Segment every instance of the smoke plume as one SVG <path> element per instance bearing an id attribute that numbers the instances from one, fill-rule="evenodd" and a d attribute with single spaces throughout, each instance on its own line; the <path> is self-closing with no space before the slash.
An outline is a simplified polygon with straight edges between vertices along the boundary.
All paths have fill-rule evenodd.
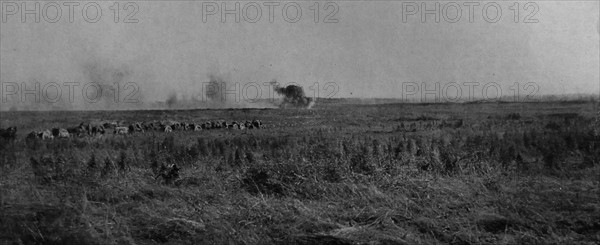
<path id="1" fill-rule="evenodd" d="M 283 101 L 280 105 L 281 108 L 293 107 L 296 108 L 304 108 L 309 109 L 313 107 L 315 103 L 315 100 L 306 96 L 302 87 L 295 85 L 289 85 L 285 87 L 279 86 L 275 80 L 270 83 L 274 86 L 274 91 L 279 95 L 284 96 Z"/>
<path id="2" fill-rule="evenodd" d="M 183 91 L 172 92 L 167 98 L 163 105 L 170 109 L 205 109 L 209 108 L 213 109 L 234 108 L 276 108 L 267 100 L 260 99 L 256 100 L 250 100 L 245 97 L 241 90 L 242 84 L 233 82 L 222 75 L 217 75 L 212 73 L 208 75 L 208 80 L 200 81 L 196 83 L 196 87 L 187 88 Z"/>
<path id="3" fill-rule="evenodd" d="M 120 93 L 128 92 L 130 91 L 125 91 L 115 92 L 119 90 L 123 90 L 125 84 L 131 81 L 131 76 L 133 72 L 129 67 L 123 64 L 119 65 L 112 64 L 107 62 L 102 62 L 96 59 L 96 61 L 83 64 L 82 69 L 84 76 L 84 81 L 93 83 L 100 90 L 95 92 L 93 95 L 84 95 L 94 98 L 93 102 L 83 101 L 86 109 L 123 109 L 128 106 L 136 106 L 125 103 L 120 103 L 124 96 Z"/>
<path id="4" fill-rule="evenodd" d="M 227 84 L 226 80 L 219 76 L 210 73 L 209 78 L 209 82 L 207 87 L 206 88 L 205 94 L 207 99 L 214 103 L 221 103 L 225 101 L 226 103 L 226 98 L 224 98 L 222 91 L 221 92 L 222 88 L 227 86 Z"/>

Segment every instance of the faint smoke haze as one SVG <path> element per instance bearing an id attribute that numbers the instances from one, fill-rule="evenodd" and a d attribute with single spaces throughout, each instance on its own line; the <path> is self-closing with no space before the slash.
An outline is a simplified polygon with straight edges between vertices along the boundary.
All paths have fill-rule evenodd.
<path id="1" fill-rule="evenodd" d="M 212 108 L 216 109 L 227 108 L 277 108 L 271 103 L 270 103 L 268 98 L 264 97 L 254 100 L 251 98 L 246 98 L 241 88 L 245 84 L 242 82 L 234 82 L 226 79 L 222 76 L 214 74 L 209 74 L 206 80 L 202 81 L 201 90 L 199 91 L 192 89 L 188 91 L 175 92 L 171 92 L 166 101 L 167 108 L 176 109 L 199 109 Z"/>
<path id="2" fill-rule="evenodd" d="M 422 23 L 420 14 L 411 16 L 405 24 L 400 15 L 402 2 L 339 2 L 338 23 L 315 23 L 308 9 L 311 3 L 298 2 L 305 12 L 297 23 L 287 23 L 279 15 L 270 23 L 263 8 L 263 19 L 256 23 L 230 21 L 221 23 L 219 14 L 211 16 L 205 24 L 200 15 L 202 2 L 141 1 L 135 17 L 139 23 L 115 23 L 109 10 L 113 3 L 100 1 L 104 16 L 98 23 L 86 23 L 77 11 L 74 23 L 68 23 L 64 9 L 63 19 L 57 23 L 20 21 L 20 15 L 9 16 L 0 29 L 0 82 L 33 84 L 76 82 L 80 83 L 73 102 L 69 101 L 64 89 L 61 101 L 35 103 L 30 96 L 24 102 L 14 96 L 0 104 L 0 109 L 52 110 L 192 108 L 223 108 L 274 107 L 273 103 L 260 101 L 251 102 L 218 93 L 207 94 L 203 85 L 214 82 L 226 85 L 227 90 L 251 81 L 261 84 L 275 78 L 284 84 L 294 83 L 303 88 L 311 88 L 314 82 L 334 82 L 341 88 L 335 97 L 374 98 L 399 98 L 403 82 L 427 83 L 433 87 L 433 83 L 495 82 L 506 89 L 516 82 L 523 84 L 533 82 L 540 85 L 540 94 L 579 94 L 600 92 L 600 41 L 599 2 L 539 1 L 538 23 L 522 23 L 526 13 L 522 11 L 519 24 L 514 22 L 510 7 L 513 2 L 499 2 L 503 9 L 501 21 L 489 24 L 481 19 L 481 4 L 473 23 L 469 23 L 465 7 L 461 22 Z M 82 85 L 94 82 L 105 88 L 98 102 L 91 103 L 82 98 Z M 121 85 L 117 103 L 113 102 L 116 94 L 107 87 Z M 141 103 L 127 103 L 123 102 L 132 92 Z M 262 87 L 262 98 L 269 98 L 266 87 Z M 135 84 L 139 90 L 134 92 L 129 83 Z"/>

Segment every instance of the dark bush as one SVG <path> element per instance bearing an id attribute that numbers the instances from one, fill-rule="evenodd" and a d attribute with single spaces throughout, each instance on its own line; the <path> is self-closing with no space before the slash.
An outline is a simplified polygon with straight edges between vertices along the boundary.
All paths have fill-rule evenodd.
<path id="1" fill-rule="evenodd" d="M 521 119 L 521 115 L 518 113 L 509 113 L 506 117 L 507 120 L 517 120 Z"/>
<path id="2" fill-rule="evenodd" d="M 277 181 L 273 178 L 272 173 L 264 169 L 257 167 L 250 167 L 246 172 L 242 180 L 243 185 L 247 191 L 253 194 L 279 195 L 284 195 L 284 189 L 282 185 Z"/>

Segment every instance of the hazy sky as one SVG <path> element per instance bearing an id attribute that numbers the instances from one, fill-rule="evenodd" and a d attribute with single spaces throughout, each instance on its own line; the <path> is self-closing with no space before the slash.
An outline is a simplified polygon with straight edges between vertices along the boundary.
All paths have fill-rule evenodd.
<path id="1" fill-rule="evenodd" d="M 139 8 L 133 17 L 139 23 L 122 23 L 125 16 L 134 9 L 123 10 L 124 2 L 120 6 L 120 23 L 114 23 L 114 12 L 110 8 L 113 2 L 99 2 L 103 13 L 97 23 L 86 22 L 82 16 L 84 1 L 74 8 L 74 23 L 69 23 L 68 7 L 59 2 L 63 12 L 57 23 L 50 23 L 41 16 L 40 24 L 34 22 L 34 15 L 27 15 L 26 23 L 22 23 L 20 12 L 13 14 L 12 2 L 2 1 L 3 6 L 0 30 L 1 82 L 87 82 L 95 76 L 104 81 L 133 82 L 138 84 L 146 101 L 165 100 L 170 93 L 185 94 L 199 93 L 211 73 L 232 82 L 257 82 L 261 84 L 276 79 L 281 83 L 295 82 L 306 87 L 318 82 L 321 97 L 329 96 L 331 91 L 324 88 L 326 83 L 333 82 L 340 88 L 334 97 L 401 97 L 403 83 L 424 83 L 432 89 L 435 83 L 462 82 L 499 83 L 507 96 L 509 87 L 516 82 L 522 85 L 535 81 L 543 94 L 582 93 L 596 93 L 600 92 L 599 1 L 537 1 L 535 6 L 524 9 L 525 2 L 520 2 L 518 23 L 514 22 L 513 2 L 498 1 L 502 14 L 497 23 L 488 23 L 482 14 L 483 3 L 474 7 L 473 22 L 469 22 L 469 7 L 460 2 L 461 19 L 452 24 L 440 13 L 440 22 L 435 24 L 435 15 L 426 15 L 426 22 L 421 21 L 421 12 L 411 15 L 403 15 L 403 2 L 395 1 L 334 1 L 326 10 L 324 1 L 319 6 L 318 24 L 314 20 L 314 1 L 280 2 L 274 8 L 273 22 L 269 22 L 269 6 L 262 2 L 242 8 L 249 2 L 240 1 L 241 21 L 235 24 L 234 15 L 226 15 L 226 23 L 221 22 L 221 2 L 161 1 L 135 2 Z M 286 3 L 297 4 L 303 11 L 297 22 L 291 23 L 282 18 L 282 10 Z M 262 16 L 255 24 L 245 21 L 244 16 L 253 19 L 256 15 L 256 6 L 261 8 Z M 46 6 L 47 19 L 55 18 L 55 6 Z M 446 13 L 448 20 L 456 16 L 456 8 L 449 6 Z M 332 18 L 338 23 L 322 23 L 333 10 L 338 9 Z M 526 16 L 537 9 L 532 18 L 539 23 L 523 23 Z M 214 2 L 219 8 L 215 15 L 202 15 L 211 10 Z M 296 10 L 290 4 L 287 17 L 294 18 Z M 495 18 L 495 8 L 488 8 L 488 18 Z M 236 2 L 228 1 L 226 7 L 232 9 Z M 90 8 L 87 13 L 94 18 L 94 8 Z M 427 7 L 434 8 L 434 2 L 429 1 Z M 45 2 L 40 2 L 43 15 Z M 28 8 L 34 8 L 33 2 L 29 2 Z M 440 10 L 447 2 L 440 2 Z M 420 8 L 422 2 L 415 2 Z"/>

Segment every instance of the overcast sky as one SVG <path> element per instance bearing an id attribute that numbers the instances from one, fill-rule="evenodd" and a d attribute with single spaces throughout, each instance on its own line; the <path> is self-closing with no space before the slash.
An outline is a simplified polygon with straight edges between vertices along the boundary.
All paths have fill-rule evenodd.
<path id="1" fill-rule="evenodd" d="M 303 12 L 294 24 L 282 17 L 283 2 L 274 7 L 273 23 L 269 21 L 269 7 L 258 1 L 262 14 L 256 23 L 245 22 L 244 17 L 256 17 L 256 5 L 244 7 L 247 2 L 240 2 L 241 20 L 236 24 L 233 15 L 226 15 L 226 23 L 221 22 L 221 2 L 200 2 L 180 1 L 135 2 L 139 8 L 133 17 L 139 23 L 121 23 L 133 7 L 123 11 L 124 4 L 120 5 L 119 23 L 114 23 L 114 12 L 109 8 L 113 2 L 99 2 L 103 12 L 98 22 L 89 24 L 82 16 L 83 2 L 74 8 L 74 22 L 69 24 L 68 7 L 61 4 L 62 14 L 57 23 L 50 23 L 42 16 L 39 24 L 34 22 L 34 15 L 27 15 L 26 23 L 22 23 L 20 13 L 12 14 L 13 9 L 3 1 L 2 22 L 0 27 L 1 79 L 3 83 L 24 81 L 55 82 L 88 81 L 96 76 L 109 81 L 116 75 L 118 82 L 136 82 L 147 100 L 165 100 L 169 93 L 186 94 L 199 93 L 211 73 L 233 82 L 268 82 L 275 78 L 282 84 L 294 82 L 307 87 L 318 81 L 321 97 L 329 96 L 331 91 L 324 88 L 326 83 L 333 82 L 340 88 L 334 97 L 401 97 L 403 83 L 415 82 L 427 84 L 457 82 L 499 83 L 505 91 L 514 83 L 536 82 L 542 94 L 595 93 L 600 92 L 599 1 L 540 1 L 524 10 L 525 2 L 520 2 L 518 24 L 514 19 L 513 2 L 497 2 L 503 12 L 497 23 L 485 21 L 482 11 L 483 5 L 474 6 L 473 21 L 469 22 L 469 7 L 460 2 L 462 17 L 455 23 L 450 22 L 456 15 L 454 6 L 446 8 L 446 17 L 441 12 L 439 23 L 435 23 L 435 15 L 427 15 L 424 23 L 420 13 L 403 16 L 403 2 L 381 1 L 336 2 L 327 8 L 321 1 L 317 24 L 314 18 L 314 2 L 296 2 Z M 207 6 L 216 3 L 219 8 L 217 14 L 202 15 L 213 10 Z M 47 6 L 48 19 L 55 18 L 54 6 Z M 496 10 L 491 6 L 486 17 L 494 20 Z M 288 8 L 288 18 L 293 19 L 296 11 L 293 7 Z M 333 12 L 329 19 L 338 23 L 323 23 L 325 16 Z M 538 23 L 523 23 L 527 15 L 534 13 L 529 20 Z M 91 7 L 88 11 L 90 19 L 96 15 Z M 229 1 L 226 6 L 233 9 L 235 2 Z M 427 7 L 434 8 L 433 1 Z M 438 2 L 443 6 L 449 2 Z"/>

